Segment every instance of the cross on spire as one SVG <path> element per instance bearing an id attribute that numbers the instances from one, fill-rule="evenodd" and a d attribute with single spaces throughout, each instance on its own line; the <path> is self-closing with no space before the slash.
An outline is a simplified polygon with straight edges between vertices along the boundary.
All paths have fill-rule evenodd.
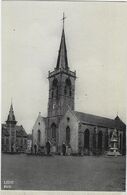
<path id="1" fill-rule="evenodd" d="M 63 26 L 61 40 L 59 51 L 57 61 L 56 69 L 62 68 L 63 69 L 68 69 L 68 65 L 67 52 L 65 39 L 64 26 L 64 21 L 66 18 L 63 12 L 63 18 L 60 20 L 63 20 Z"/>
<path id="2" fill-rule="evenodd" d="M 64 14 L 64 11 L 63 13 L 63 19 L 62 17 L 63 25 L 63 29 L 64 27 L 64 21 L 66 18 Z"/>
<path id="3" fill-rule="evenodd" d="M 13 100 L 11 96 L 11 105 L 13 105 Z"/>

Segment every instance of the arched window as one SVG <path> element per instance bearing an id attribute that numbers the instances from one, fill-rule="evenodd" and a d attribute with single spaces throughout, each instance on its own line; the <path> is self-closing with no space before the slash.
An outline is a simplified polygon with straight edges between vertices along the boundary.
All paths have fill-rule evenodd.
<path id="1" fill-rule="evenodd" d="M 52 98 L 55 98 L 53 97 L 58 98 L 58 80 L 56 78 L 53 80 L 52 87 Z"/>
<path id="2" fill-rule="evenodd" d="M 90 133 L 88 129 L 87 128 L 84 132 L 84 148 L 89 149 L 89 139 Z"/>
<path id="3" fill-rule="evenodd" d="M 65 85 L 64 92 L 65 96 L 67 94 L 67 90 Z"/>
<path id="4" fill-rule="evenodd" d="M 105 139 L 105 150 L 109 149 L 108 148 L 108 131 L 107 128 L 104 135 L 105 137 L 104 141 Z"/>
<path id="5" fill-rule="evenodd" d="M 41 132 L 42 131 L 38 130 L 38 144 L 40 144 L 41 138 Z"/>
<path id="6" fill-rule="evenodd" d="M 72 94 L 71 81 L 68 77 L 65 82 L 64 93 L 66 96 L 71 96 Z"/>
<path id="7" fill-rule="evenodd" d="M 112 130 L 110 133 L 110 140 L 112 137 Z"/>
<path id="8" fill-rule="evenodd" d="M 67 127 L 66 130 L 66 141 L 67 145 L 70 144 L 70 127 Z"/>
<path id="9" fill-rule="evenodd" d="M 120 146 L 119 147 L 121 153 L 122 145 L 121 147 L 122 143 L 122 135 L 120 133 Z"/>
<path id="10" fill-rule="evenodd" d="M 51 129 L 52 137 L 55 141 L 56 139 L 56 124 L 54 122 L 51 126 Z"/>
<path id="11" fill-rule="evenodd" d="M 101 150 L 102 150 L 102 135 L 103 137 L 102 131 L 99 131 L 98 136 L 98 149 Z"/>
<path id="12" fill-rule="evenodd" d="M 93 135 L 93 150 L 97 149 L 96 148 L 96 128 L 94 128 Z"/>

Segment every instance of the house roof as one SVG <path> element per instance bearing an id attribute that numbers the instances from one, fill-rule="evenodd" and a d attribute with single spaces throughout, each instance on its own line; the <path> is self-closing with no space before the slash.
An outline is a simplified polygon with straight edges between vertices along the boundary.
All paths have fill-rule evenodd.
<path id="1" fill-rule="evenodd" d="M 26 137 L 27 137 L 27 134 L 24 129 L 22 125 L 20 126 L 16 126 L 16 136 L 19 137 L 23 137 L 21 136 Z"/>
<path id="2" fill-rule="evenodd" d="M 26 137 L 27 137 L 27 134 L 22 125 L 20 126 L 16 125 L 14 128 L 16 129 L 16 136 L 19 137 L 23 137 L 21 136 Z M 9 130 L 6 124 L 2 124 L 2 136 L 9 136 L 10 134 Z"/>
<path id="3" fill-rule="evenodd" d="M 74 111 L 75 116 L 79 119 L 77 120 L 80 120 L 81 123 L 85 123 L 94 125 L 103 127 L 112 128 L 117 128 L 121 130 L 125 129 L 126 127 L 126 125 L 119 119 L 120 120 L 116 119 L 118 120 L 111 119 L 104 117 L 94 115 L 80 112 Z"/>
<path id="4" fill-rule="evenodd" d="M 32 134 L 28 134 L 27 137 L 27 139 L 32 140 Z"/>

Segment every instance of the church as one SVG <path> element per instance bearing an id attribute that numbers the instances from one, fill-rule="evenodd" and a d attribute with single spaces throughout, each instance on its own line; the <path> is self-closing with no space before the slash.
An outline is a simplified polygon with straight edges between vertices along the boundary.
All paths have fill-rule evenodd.
<path id="1" fill-rule="evenodd" d="M 45 148 L 47 143 L 48 144 L 55 147 L 55 154 L 63 154 L 63 143 L 66 147 L 66 151 L 68 147 L 70 152 L 72 154 L 92 155 L 105 154 L 108 150 L 110 145 L 110 141 L 114 130 L 118 131 L 117 132 L 118 142 L 118 146 L 119 152 L 123 155 L 125 154 L 126 146 L 126 126 L 121 119 L 117 116 L 116 118 L 112 119 L 81 112 L 75 111 L 75 89 L 76 75 L 76 71 L 71 71 L 70 66 L 68 62 L 67 50 L 66 45 L 64 25 L 64 16 L 63 19 L 63 26 L 61 40 L 57 60 L 56 65 L 53 71 L 49 71 L 48 75 L 49 85 L 48 111 L 47 118 L 41 116 L 40 112 L 35 123 L 32 130 L 33 151 L 39 151 L 40 148 Z"/>

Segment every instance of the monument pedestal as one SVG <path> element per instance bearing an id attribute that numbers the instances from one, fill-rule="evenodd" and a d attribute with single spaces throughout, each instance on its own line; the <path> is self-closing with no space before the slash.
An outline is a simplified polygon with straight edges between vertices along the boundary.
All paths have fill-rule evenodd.
<path id="1" fill-rule="evenodd" d="M 107 155 L 110 156 L 121 156 L 120 152 L 119 151 L 117 146 L 118 144 L 118 140 L 116 138 L 112 138 L 111 140 L 109 152 L 108 150 Z"/>

